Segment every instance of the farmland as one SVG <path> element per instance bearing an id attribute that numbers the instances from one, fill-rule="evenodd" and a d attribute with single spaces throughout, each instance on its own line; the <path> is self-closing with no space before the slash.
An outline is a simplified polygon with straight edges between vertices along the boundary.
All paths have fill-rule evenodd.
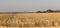
<path id="1" fill-rule="evenodd" d="M 60 13 L 24 13 L 20 14 L 18 13 L 16 14 L 0 14 L 0 26 L 9 27 L 55 27 L 60 26 Z"/>

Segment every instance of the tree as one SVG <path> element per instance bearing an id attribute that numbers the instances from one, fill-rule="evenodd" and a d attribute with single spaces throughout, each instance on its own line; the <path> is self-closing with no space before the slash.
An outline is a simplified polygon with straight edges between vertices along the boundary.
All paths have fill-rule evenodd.
<path id="1" fill-rule="evenodd" d="M 53 12 L 53 10 L 49 9 L 45 12 Z"/>
<path id="2" fill-rule="evenodd" d="M 41 11 L 37 11 L 36 13 L 41 13 Z"/>

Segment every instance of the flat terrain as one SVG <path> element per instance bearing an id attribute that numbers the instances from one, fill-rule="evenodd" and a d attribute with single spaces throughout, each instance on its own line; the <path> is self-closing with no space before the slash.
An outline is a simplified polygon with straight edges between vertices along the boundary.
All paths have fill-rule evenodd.
<path id="1" fill-rule="evenodd" d="M 24 13 L 20 14 L 0 14 L 0 26 L 9 27 L 58 27 L 56 26 L 60 27 L 60 13 Z"/>
<path id="2" fill-rule="evenodd" d="M 1 28 L 60 28 L 60 27 L 0 27 Z"/>

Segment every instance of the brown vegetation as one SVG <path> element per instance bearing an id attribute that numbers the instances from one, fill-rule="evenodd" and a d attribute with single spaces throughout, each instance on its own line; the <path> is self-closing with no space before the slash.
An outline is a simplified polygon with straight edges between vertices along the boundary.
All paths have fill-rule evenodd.
<path id="1" fill-rule="evenodd" d="M 56 26 L 60 26 L 60 13 L 28 13 L 24 14 L 0 14 L 0 26 L 13 27 L 47 27 Z"/>

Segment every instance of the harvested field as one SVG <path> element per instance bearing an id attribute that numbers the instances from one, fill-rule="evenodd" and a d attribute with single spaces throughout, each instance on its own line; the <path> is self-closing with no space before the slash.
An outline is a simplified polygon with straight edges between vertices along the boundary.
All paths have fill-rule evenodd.
<path id="1" fill-rule="evenodd" d="M 24 13 L 22 14 L 0 14 L 0 26 L 9 27 L 53 27 L 60 26 L 60 13 Z"/>

